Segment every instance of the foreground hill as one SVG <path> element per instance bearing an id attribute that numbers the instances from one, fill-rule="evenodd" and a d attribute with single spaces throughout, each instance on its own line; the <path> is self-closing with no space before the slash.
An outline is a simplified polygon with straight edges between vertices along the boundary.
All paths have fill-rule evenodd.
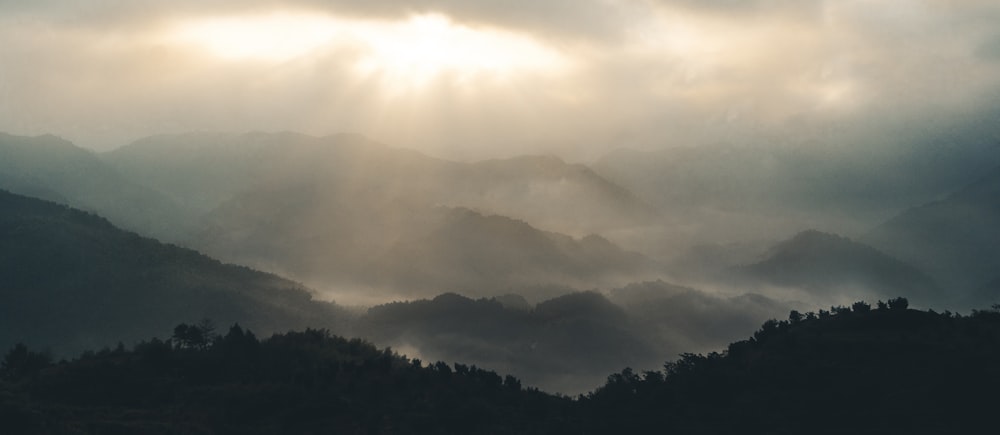
<path id="1" fill-rule="evenodd" d="M 871 247 L 837 235 L 811 230 L 802 232 L 787 240 L 772 247 L 759 262 L 737 268 L 736 273 L 739 278 L 749 278 L 759 283 L 773 286 L 798 288 L 820 298 L 841 297 L 863 297 L 870 295 L 885 297 L 901 293 L 924 305 L 947 299 L 928 276 L 917 269 Z"/>
<path id="2" fill-rule="evenodd" d="M 702 355 L 685 354 L 680 360 L 665 364 L 665 371 L 639 374 L 628 369 L 610 377 L 608 383 L 579 404 L 593 433 L 764 433 L 789 434 L 803 431 L 820 434 L 857 433 L 891 433 L 924 434 L 989 432 L 995 427 L 993 391 L 1000 387 L 1000 347 L 1000 311 L 979 312 L 969 317 L 908 310 L 904 299 L 896 299 L 876 310 L 861 302 L 836 314 L 793 313 L 790 321 L 768 321 L 751 339 L 731 344 L 725 352 Z"/>
<path id="3" fill-rule="evenodd" d="M 939 201 L 912 208 L 878 226 L 865 237 L 865 241 L 926 270 L 943 284 L 969 294 L 995 277 L 1000 267 L 1000 183 L 1000 168 L 996 168 L 984 177 Z M 973 304 L 988 303 L 996 300 L 997 295 L 972 294 L 967 302 Z"/>
<path id="4" fill-rule="evenodd" d="M 154 339 L 137 345 L 134 350 L 117 349 L 87 354 L 72 362 L 46 367 L 44 356 L 23 348 L 9 352 L 0 382 L 0 417 L 6 434 L 65 434 L 88 433 L 155 434 L 241 434 L 374 433 L 399 434 L 448 433 L 556 433 L 564 430 L 571 401 L 521 387 L 517 379 L 466 365 L 437 363 L 426 367 L 360 340 L 347 340 L 320 330 L 286 333 L 261 340 L 236 325 L 207 348 L 182 346 L 178 341 Z"/>
<path id="5" fill-rule="evenodd" d="M 251 434 L 360 433 L 408 434 L 551 433 L 596 434 L 643 433 L 800 433 L 804 427 L 817 434 L 862 433 L 987 433 L 995 427 L 993 391 L 1000 387 L 1000 311 L 975 312 L 966 317 L 907 309 L 906 299 L 897 298 L 873 308 L 862 302 L 830 312 L 791 314 L 789 321 L 769 321 L 748 340 L 732 343 L 724 353 L 685 354 L 660 370 L 638 373 L 629 368 L 608 377 L 606 385 L 574 401 L 523 388 L 518 379 L 458 363 L 427 364 L 378 349 L 360 340 L 346 340 L 315 330 L 277 335 L 262 341 L 236 325 L 210 345 L 193 346 L 183 339 L 151 340 L 135 347 L 87 353 L 76 360 L 54 364 L 44 355 L 21 345 L 7 352 L 0 367 L 0 413 L 6 434 L 108 433 L 246 433 Z"/>
<path id="6" fill-rule="evenodd" d="M 261 333 L 311 326 L 335 327 L 345 320 L 343 311 L 332 304 L 313 301 L 309 292 L 299 284 L 268 274 L 238 266 L 223 264 L 194 251 L 160 243 L 117 228 L 102 218 L 57 204 L 0 191 L 0 346 L 8 346 L 19 340 L 69 353 L 122 341 L 129 342 L 148 337 L 185 319 L 209 318 L 222 322 L 242 321 Z"/>

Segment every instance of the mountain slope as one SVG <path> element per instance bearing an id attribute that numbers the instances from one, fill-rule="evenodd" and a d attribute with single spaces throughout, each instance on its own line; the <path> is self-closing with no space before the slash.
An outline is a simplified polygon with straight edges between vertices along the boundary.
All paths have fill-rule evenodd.
<path id="1" fill-rule="evenodd" d="M 23 137 L 0 133 L 0 189 L 53 201 L 101 214 L 119 225 L 132 230 L 174 240 L 178 239 L 185 231 L 183 224 L 188 218 L 183 215 L 178 205 L 157 191 L 141 186 L 118 173 L 92 153 L 54 136 Z"/>
<path id="2" fill-rule="evenodd" d="M 535 285 L 559 285 L 582 288 L 615 284 L 658 276 L 658 266 L 640 254 L 623 250 L 600 236 L 592 235 L 577 239 L 565 235 L 539 230 L 524 222 L 501 216 L 488 216 L 465 209 L 437 209 L 425 229 L 395 243 L 377 263 L 383 274 L 396 288 L 431 289 L 465 292 L 482 295 L 499 294 L 512 289 Z"/>
<path id="3" fill-rule="evenodd" d="M 438 434 L 542 434 L 579 432 L 565 426 L 572 401 L 521 387 L 518 379 L 458 363 L 453 366 L 441 362 L 426 366 L 362 341 L 344 339 L 319 330 L 286 333 L 259 340 L 250 332 L 236 326 L 208 348 L 186 348 L 155 339 L 136 345 L 133 350 L 122 348 L 86 354 L 75 360 L 43 367 L 14 364 L 17 370 L 0 369 L 0 418 L 6 435 L 93 433 L 156 434 L 315 434 L 319 433 Z M 34 356 L 27 348 L 20 354 Z"/>
<path id="4" fill-rule="evenodd" d="M 180 322 L 209 318 L 225 324 L 240 322 L 264 333 L 309 326 L 338 327 L 345 319 L 345 313 L 332 304 L 313 301 L 308 291 L 300 285 L 275 276 L 232 265 L 226 265 L 193 251 L 159 243 L 119 229 L 100 217 L 56 204 L 0 191 L 0 348 L 22 340 L 70 353 L 87 348 L 137 340 L 167 329 Z"/>
<path id="5" fill-rule="evenodd" d="M 640 256 L 622 250 L 595 234 L 597 230 L 643 226 L 656 219 L 656 211 L 584 166 L 568 164 L 554 157 L 534 156 L 469 163 L 445 161 L 407 150 L 395 149 L 354 136 L 343 135 L 318 138 L 293 133 L 205 134 L 150 137 L 101 156 L 114 168 L 200 214 L 198 228 L 185 243 L 216 257 L 291 276 L 321 290 L 351 291 L 364 298 L 388 293 L 429 296 L 448 290 L 477 295 L 494 295 L 512 287 L 564 285 L 588 288 L 607 282 L 619 285 L 634 277 L 655 278 L 656 267 Z"/>
<path id="6" fill-rule="evenodd" d="M 1000 269 L 1000 185 L 1000 168 L 996 168 L 986 176 L 941 200 L 910 209 L 876 227 L 865 237 L 865 241 L 926 270 L 950 288 L 954 288 L 957 292 L 969 293 L 996 276 L 996 271 Z M 972 300 L 973 304 L 988 301 Z"/>
<path id="7" fill-rule="evenodd" d="M 432 299 L 392 303 L 372 307 L 360 318 L 358 330 L 373 340 L 407 352 L 414 351 L 423 359 L 465 362 L 513 374 L 529 385 L 570 394 L 582 393 L 601 383 L 608 372 L 625 365 L 651 367 L 657 365 L 662 356 L 644 341 L 624 311 L 601 295 L 593 292 L 581 292 L 562 296 L 542 302 L 529 311 L 505 307 L 495 299 L 472 299 L 455 294 L 443 294 Z"/>
<path id="8" fill-rule="evenodd" d="M 1000 337 L 1000 312 L 981 312 L 965 317 L 910 310 L 898 302 L 883 309 L 867 309 L 867 305 L 835 315 L 816 316 L 811 312 L 802 320 L 766 322 L 751 339 L 730 344 L 726 352 L 703 355 L 686 354 L 667 364 L 662 372 L 640 374 L 629 369 L 609 377 L 608 383 L 579 404 L 589 433 L 798 433 L 805 427 L 817 434 L 860 433 L 889 433 L 924 434 L 989 432 L 995 425 L 989 391 L 1000 388 L 1000 352 L 995 344 Z"/>
<path id="9" fill-rule="evenodd" d="M 812 230 L 799 233 L 792 238 L 772 247 L 760 262 L 736 268 L 737 275 L 765 284 L 784 287 L 796 287 L 815 295 L 827 297 L 837 295 L 852 297 L 871 295 L 884 297 L 903 294 L 923 304 L 947 299 L 931 279 L 919 270 L 868 246 L 837 235 Z"/>

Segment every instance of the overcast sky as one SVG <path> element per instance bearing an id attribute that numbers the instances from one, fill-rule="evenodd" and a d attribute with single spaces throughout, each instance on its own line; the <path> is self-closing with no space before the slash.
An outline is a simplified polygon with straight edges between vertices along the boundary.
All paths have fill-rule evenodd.
<path id="1" fill-rule="evenodd" d="M 240 132 L 290 130 L 319 135 L 352 131 L 389 144 L 453 158 L 478 158 L 526 153 L 555 153 L 573 160 L 589 160 L 619 146 L 642 149 L 721 142 L 746 143 L 784 139 L 814 143 L 878 141 L 907 125 L 946 127 L 997 104 L 1000 86 L 1000 4 L 994 0 L 509 0 L 337 1 L 202 0 L 0 1 L 0 130 L 16 134 L 53 133 L 92 149 L 112 149 L 145 135 L 200 130 Z"/>

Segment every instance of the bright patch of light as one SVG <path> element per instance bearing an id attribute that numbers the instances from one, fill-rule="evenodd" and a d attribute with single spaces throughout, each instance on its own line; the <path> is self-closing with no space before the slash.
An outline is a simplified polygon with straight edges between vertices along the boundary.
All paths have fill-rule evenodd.
<path id="1" fill-rule="evenodd" d="M 395 87 L 418 88 L 442 76 L 457 82 L 486 77 L 502 78 L 514 73 L 527 72 L 552 72 L 560 70 L 567 63 L 562 56 L 525 36 L 497 29 L 468 27 L 452 22 L 448 17 L 437 14 L 416 15 L 406 20 L 388 21 L 346 20 L 327 15 L 302 13 L 275 13 L 263 15 L 197 19 L 180 22 L 168 32 L 168 42 L 199 49 L 223 60 L 248 60 L 266 62 L 283 62 L 299 58 L 328 55 L 342 48 L 344 66 L 352 69 L 363 77 L 376 77 Z"/>
<path id="2" fill-rule="evenodd" d="M 498 76 L 520 71 L 551 71 L 560 69 L 565 63 L 557 54 L 521 36 L 494 30 L 481 30 L 454 24 L 447 17 L 440 15 L 421 15 L 399 25 L 359 28 L 356 35 L 370 49 L 357 65 L 360 73 L 367 74 L 380 74 L 391 80 L 408 82 L 417 85 L 424 84 L 444 74 L 451 74 L 463 79 L 484 74 Z"/>
<path id="3" fill-rule="evenodd" d="M 220 58 L 233 60 L 248 59 L 271 61 L 285 61 L 308 54 L 331 43 L 340 29 L 339 23 L 327 17 L 304 14 L 276 14 L 260 15 L 262 16 L 216 18 L 202 19 L 180 23 L 171 31 L 171 39 L 175 42 L 200 48 Z"/>

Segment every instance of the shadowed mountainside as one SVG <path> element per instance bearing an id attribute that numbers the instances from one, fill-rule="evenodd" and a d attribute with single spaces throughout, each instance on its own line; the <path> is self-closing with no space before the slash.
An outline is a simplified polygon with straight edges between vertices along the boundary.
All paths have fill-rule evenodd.
<path id="1" fill-rule="evenodd" d="M 732 343 L 725 352 L 705 355 L 683 354 L 679 360 L 667 363 L 664 371 L 640 373 L 628 369 L 609 377 L 608 383 L 578 404 L 591 433 L 798 433 L 806 426 L 812 434 L 835 434 L 849 432 L 927 434 L 989 431 L 994 427 L 991 392 L 1000 387 L 1000 351 L 996 344 L 1000 337 L 1000 312 L 993 310 L 967 316 L 908 310 L 905 299 L 895 299 L 875 309 L 862 302 L 833 314 L 826 312 L 801 314 L 793 311 L 789 321 L 769 321 L 748 340 Z"/>
<path id="2" fill-rule="evenodd" d="M 357 329 L 375 342 L 393 346 L 398 349 L 415 349 L 423 359 L 467 362 L 513 374 L 524 380 L 526 384 L 564 393 L 582 393 L 599 384 L 607 373 L 625 364 L 647 367 L 654 366 L 663 358 L 643 338 L 625 312 L 598 293 L 582 292 L 566 295 L 545 301 L 528 310 L 507 308 L 494 299 L 473 300 L 456 294 L 444 294 L 429 300 L 392 303 L 373 307 L 361 318 Z"/>
<path id="3" fill-rule="evenodd" d="M 400 349 L 413 349 L 421 358 L 468 362 L 513 374 L 531 385 L 550 391 L 574 394 L 588 390 L 599 384 L 607 373 L 624 365 L 651 368 L 683 351 L 718 350 L 766 319 L 789 312 L 786 305 L 755 294 L 724 298 L 658 281 L 633 284 L 610 292 L 608 297 L 596 292 L 579 292 L 556 297 L 528 307 L 507 307 L 497 298 L 475 300 L 455 294 L 444 294 L 433 299 L 391 303 L 373 307 L 361 317 L 355 330 L 376 342 Z"/>
<path id="4" fill-rule="evenodd" d="M 51 137 L 29 138 L 7 136 L 5 140 L 20 143 L 5 162 L 12 169 L 1 172 L 17 188 L 108 216 L 116 224 L 193 248 L 217 258 L 292 277 L 322 291 L 349 293 L 361 304 L 385 300 L 396 295 L 428 296 L 451 290 L 486 296 L 505 288 L 619 285 L 632 280 L 659 277 L 660 267 L 634 253 L 626 252 L 593 233 L 598 230 L 644 226 L 656 219 L 656 211 L 582 165 L 570 165 L 554 157 L 534 156 L 469 163 L 452 162 L 378 144 L 357 136 L 343 135 L 318 138 L 289 132 L 233 134 L 197 133 L 148 137 L 118 150 L 97 156 Z M 44 152 L 54 140 L 60 151 L 54 158 Z M 530 266 L 514 273 L 511 265 Z M 77 168 L 71 178 L 63 168 Z M 84 189 L 87 195 L 76 195 L 74 189 Z"/>
<path id="5" fill-rule="evenodd" d="M 340 328 L 347 319 L 347 313 L 333 304 L 314 301 L 305 287 L 279 277 L 238 266 L 224 264 L 193 251 L 163 244 L 119 229 L 100 217 L 60 205 L 0 191 L 0 296 L 0 346 L 8 346 L 19 340 L 69 353 L 111 344 L 118 340 L 130 342 L 169 328 L 181 319 L 208 318 L 225 323 L 240 321 L 258 331 L 266 333 L 310 326 Z"/>
<path id="6" fill-rule="evenodd" d="M 0 188 L 15 193 L 49 200 L 104 215 L 121 227 L 162 238 L 175 240 L 181 237 L 187 229 L 184 224 L 191 216 L 184 215 L 178 205 L 164 194 L 131 181 L 106 164 L 95 154 L 80 148 L 65 140 L 49 135 L 33 137 L 16 136 L 0 133 Z"/>

